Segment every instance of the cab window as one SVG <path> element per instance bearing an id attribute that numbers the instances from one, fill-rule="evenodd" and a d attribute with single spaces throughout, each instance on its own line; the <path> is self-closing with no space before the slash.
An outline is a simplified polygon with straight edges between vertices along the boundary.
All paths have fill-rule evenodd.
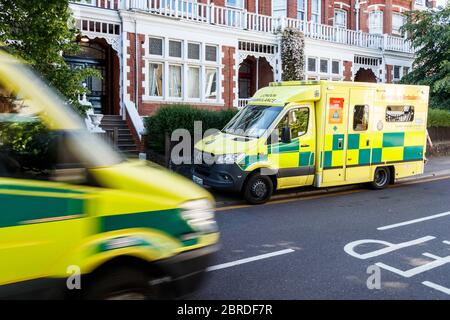
<path id="1" fill-rule="evenodd" d="M 353 130 L 356 131 L 366 131 L 368 128 L 369 110 L 369 106 L 367 105 L 356 105 L 354 106 L 353 125 Z"/>
<path id="2" fill-rule="evenodd" d="M 298 108 L 296 109 L 290 110 L 277 126 L 279 139 L 281 139 L 282 133 L 283 128 L 288 124 L 291 131 L 291 135 L 292 139 L 297 138 L 307 133 L 309 120 L 309 108 Z"/>
<path id="3" fill-rule="evenodd" d="M 41 111 L 33 105 L 32 101 L 7 89 L 0 85 L 0 177 L 8 177 L 39 180 L 47 180 L 82 183 L 85 179 L 84 175 L 80 173 L 80 164 L 74 156 L 70 144 L 70 137 L 63 132 L 49 130 L 41 119 L 40 115 Z"/>

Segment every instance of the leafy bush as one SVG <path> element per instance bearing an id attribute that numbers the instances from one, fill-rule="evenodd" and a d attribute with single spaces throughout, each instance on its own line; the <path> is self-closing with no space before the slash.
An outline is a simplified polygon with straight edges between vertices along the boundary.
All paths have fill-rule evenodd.
<path id="1" fill-rule="evenodd" d="M 450 127 L 450 111 L 439 109 L 430 108 L 428 114 L 428 121 L 427 126 L 430 127 Z"/>
<path id="2" fill-rule="evenodd" d="M 148 147 L 156 152 L 163 153 L 165 144 L 165 135 L 168 134 L 170 136 L 173 131 L 181 128 L 186 129 L 190 132 L 192 137 L 194 132 L 194 121 L 202 121 L 202 133 L 209 129 L 222 129 L 231 119 L 237 112 L 237 109 L 230 109 L 215 111 L 196 108 L 190 105 L 180 104 L 162 106 L 153 116 L 147 117 L 144 121 L 148 136 Z"/>

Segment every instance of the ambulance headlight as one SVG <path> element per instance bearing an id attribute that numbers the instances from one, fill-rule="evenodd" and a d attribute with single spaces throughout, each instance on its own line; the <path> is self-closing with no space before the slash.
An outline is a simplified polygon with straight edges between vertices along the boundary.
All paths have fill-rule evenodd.
<path id="1" fill-rule="evenodd" d="M 216 163 L 219 164 L 232 164 L 240 162 L 245 156 L 245 154 L 243 153 L 237 153 L 235 154 L 226 154 L 218 155 L 216 159 Z"/>
<path id="2" fill-rule="evenodd" d="M 201 199 L 187 202 L 181 205 L 181 215 L 183 219 L 187 222 L 192 229 L 198 232 L 203 233 L 208 233 L 215 232 L 218 230 L 216 222 L 214 218 L 214 206 L 212 202 L 206 199 Z"/>

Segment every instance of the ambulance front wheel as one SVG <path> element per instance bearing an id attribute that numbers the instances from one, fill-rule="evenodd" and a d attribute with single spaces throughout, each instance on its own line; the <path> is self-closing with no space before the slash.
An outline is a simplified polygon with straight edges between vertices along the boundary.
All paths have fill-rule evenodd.
<path id="1" fill-rule="evenodd" d="M 248 203 L 253 204 L 261 204 L 267 202 L 270 198 L 273 192 L 273 184 L 271 178 L 267 176 L 256 173 L 250 177 L 244 186 L 244 197 Z"/>
<path id="2" fill-rule="evenodd" d="M 374 177 L 374 179 L 371 184 L 371 188 L 374 189 L 382 189 L 388 186 L 390 182 L 391 178 L 390 177 L 390 172 L 389 168 L 385 167 L 380 167 L 375 170 Z"/>

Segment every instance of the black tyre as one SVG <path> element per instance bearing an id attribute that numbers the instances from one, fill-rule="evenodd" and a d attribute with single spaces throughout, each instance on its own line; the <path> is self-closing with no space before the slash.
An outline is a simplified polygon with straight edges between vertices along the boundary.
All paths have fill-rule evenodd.
<path id="1" fill-rule="evenodd" d="M 161 297 L 156 286 L 150 286 L 151 277 L 145 271 L 138 268 L 122 266 L 107 271 L 104 275 L 100 275 L 89 283 L 86 291 L 83 296 L 83 299 L 90 300 L 150 300 L 157 299 Z"/>
<path id="2" fill-rule="evenodd" d="M 390 181 L 390 176 L 391 174 L 389 169 L 385 167 L 380 167 L 376 169 L 374 176 L 374 180 L 371 182 L 370 187 L 373 189 L 383 189 L 387 187 L 389 185 Z"/>
<path id="3" fill-rule="evenodd" d="M 258 174 L 254 174 L 249 178 L 244 187 L 244 197 L 248 203 L 253 204 L 261 204 L 267 202 L 270 198 L 273 192 L 273 185 L 272 181 L 270 177 Z"/>

